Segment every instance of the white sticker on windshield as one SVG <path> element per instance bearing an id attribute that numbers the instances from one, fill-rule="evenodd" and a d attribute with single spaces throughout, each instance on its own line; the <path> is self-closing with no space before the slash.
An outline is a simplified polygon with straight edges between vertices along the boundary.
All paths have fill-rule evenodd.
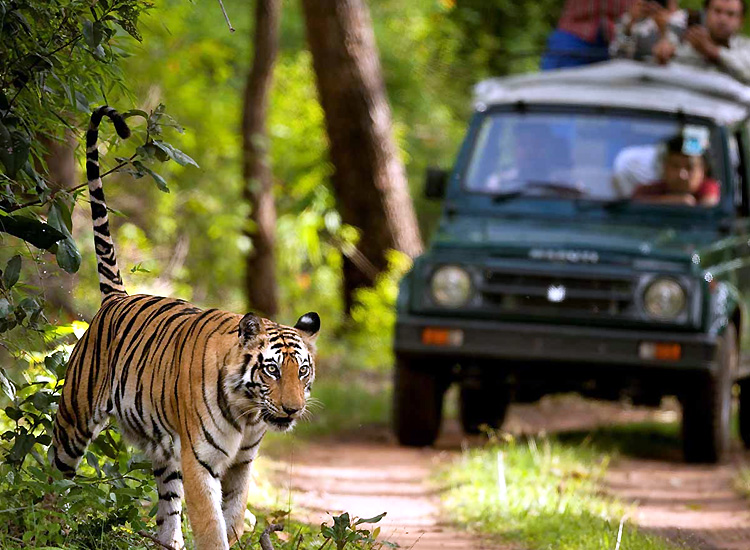
<path id="1" fill-rule="evenodd" d="M 683 140 L 682 153 L 689 156 L 700 156 L 704 154 L 709 144 L 709 130 L 706 126 L 686 125 L 683 129 Z"/>

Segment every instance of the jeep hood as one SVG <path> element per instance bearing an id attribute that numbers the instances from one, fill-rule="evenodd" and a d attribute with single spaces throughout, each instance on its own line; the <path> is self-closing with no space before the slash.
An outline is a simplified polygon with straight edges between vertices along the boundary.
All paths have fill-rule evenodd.
<path id="1" fill-rule="evenodd" d="M 608 255 L 657 258 L 668 260 L 690 261 L 695 254 L 722 237 L 716 228 L 707 228 L 699 230 L 665 226 L 639 225 L 617 223 L 583 222 L 579 220 L 554 221 L 550 220 L 524 220 L 497 218 L 471 218 L 458 216 L 451 220 L 443 220 L 433 242 L 434 249 L 466 249 L 481 250 L 496 256 L 513 257 L 528 257 L 532 250 L 564 250 L 580 252 L 595 252 L 603 261 Z"/>

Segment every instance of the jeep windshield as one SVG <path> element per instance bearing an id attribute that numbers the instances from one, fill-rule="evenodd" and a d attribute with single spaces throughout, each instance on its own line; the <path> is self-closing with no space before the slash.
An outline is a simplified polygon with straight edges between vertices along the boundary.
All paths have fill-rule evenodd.
<path id="1" fill-rule="evenodd" d="M 719 203 L 721 191 L 720 175 L 714 168 L 719 165 L 721 138 L 705 123 L 680 121 L 674 117 L 656 114 L 591 111 L 562 112 L 505 111 L 486 114 L 479 127 L 464 179 L 464 189 L 470 192 L 490 195 L 496 204 L 531 198 L 574 201 L 578 204 L 625 207 L 645 205 L 663 207 L 687 206 L 708 208 Z"/>

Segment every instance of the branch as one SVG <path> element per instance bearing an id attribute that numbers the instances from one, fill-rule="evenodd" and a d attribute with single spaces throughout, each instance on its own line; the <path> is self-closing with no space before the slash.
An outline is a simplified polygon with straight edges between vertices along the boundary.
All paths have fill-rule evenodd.
<path id="1" fill-rule="evenodd" d="M 235 32 L 235 28 L 233 28 L 223 3 L 222 0 L 218 0 L 222 11 L 230 31 L 231 32 Z"/>
<path id="2" fill-rule="evenodd" d="M 274 550 L 274 548 L 270 538 L 270 533 L 273 532 L 281 531 L 285 528 L 283 524 L 269 524 L 264 530 L 260 537 L 259 542 L 262 550 Z"/>
<path id="3" fill-rule="evenodd" d="M 167 550 L 176 550 L 171 546 L 167 545 L 163 543 L 151 535 L 142 530 L 137 532 L 137 534 L 141 536 L 150 540 L 161 547 Z"/>
<path id="4" fill-rule="evenodd" d="M 32 206 L 45 204 L 41 199 L 36 199 L 14 207 L 5 211 L 9 213 Z M 105 177 L 125 166 L 135 159 L 137 155 L 133 154 L 128 160 L 119 164 L 105 173 L 100 175 L 100 179 Z M 64 190 L 63 191 L 70 193 L 82 188 L 88 185 L 88 182 L 86 182 Z M 51 194 L 49 199 L 53 199 L 59 191 Z"/>

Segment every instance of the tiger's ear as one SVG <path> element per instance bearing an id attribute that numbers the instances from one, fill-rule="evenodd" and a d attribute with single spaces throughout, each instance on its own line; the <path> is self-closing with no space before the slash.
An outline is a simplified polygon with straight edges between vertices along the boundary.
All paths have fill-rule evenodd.
<path id="1" fill-rule="evenodd" d="M 239 337 L 243 344 L 245 344 L 255 339 L 265 331 L 262 325 L 261 320 L 259 317 L 252 313 L 248 313 L 240 320 L 239 327 Z"/>
<path id="2" fill-rule="evenodd" d="M 319 332 L 321 323 L 319 315 L 315 312 L 308 312 L 299 318 L 294 327 L 296 329 L 303 333 L 310 343 L 314 343 Z"/>

